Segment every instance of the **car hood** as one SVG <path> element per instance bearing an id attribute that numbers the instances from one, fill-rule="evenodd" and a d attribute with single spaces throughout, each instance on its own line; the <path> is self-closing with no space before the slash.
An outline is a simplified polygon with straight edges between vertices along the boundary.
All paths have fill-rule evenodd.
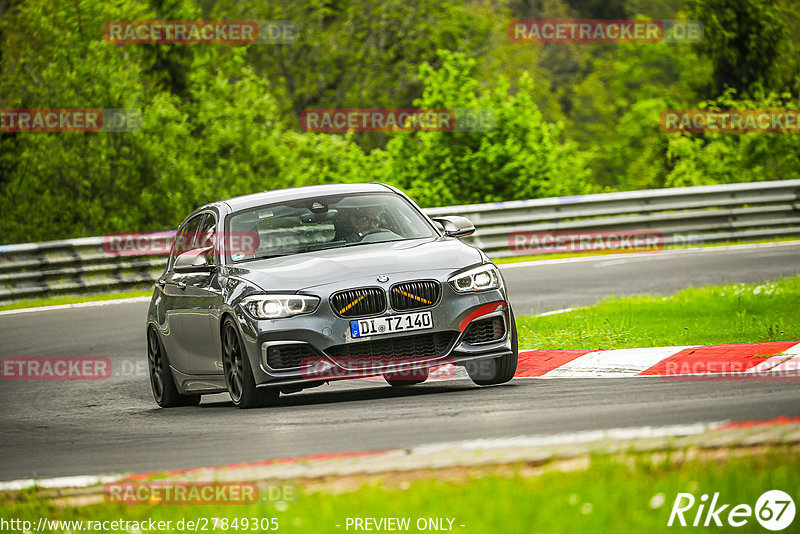
<path id="1" fill-rule="evenodd" d="M 423 270 L 454 270 L 482 262 L 482 254 L 476 249 L 451 238 L 433 238 L 429 239 L 365 244 L 351 247 L 323 250 L 243 263 L 230 269 L 230 274 L 243 278 L 268 291 L 296 291 L 350 279 Z"/>

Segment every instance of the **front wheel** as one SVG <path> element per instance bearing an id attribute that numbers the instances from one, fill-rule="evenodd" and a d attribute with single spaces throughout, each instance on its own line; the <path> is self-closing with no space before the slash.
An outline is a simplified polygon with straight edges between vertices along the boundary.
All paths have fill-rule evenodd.
<path id="1" fill-rule="evenodd" d="M 223 355 L 223 362 L 224 374 L 228 391 L 233 402 L 238 408 L 249 408 L 262 407 L 270 404 L 277 400 L 279 393 L 278 388 L 257 388 L 250 363 L 246 355 L 235 323 L 231 318 L 227 318 L 223 324 L 222 333 Z"/>
<path id="2" fill-rule="evenodd" d="M 148 331 L 147 340 L 149 374 L 151 387 L 155 401 L 161 407 L 166 408 L 171 407 L 199 405 L 201 398 L 200 394 L 184 395 L 179 392 L 169 367 L 169 361 L 155 329 L 151 327 Z"/>
<path id="3" fill-rule="evenodd" d="M 518 360 L 518 345 L 517 330 L 513 312 L 509 308 L 509 312 L 511 327 L 511 354 L 488 360 L 479 360 L 466 363 L 466 369 L 470 377 L 475 384 L 484 386 L 504 383 L 509 381 L 513 378 L 516 371 Z"/>

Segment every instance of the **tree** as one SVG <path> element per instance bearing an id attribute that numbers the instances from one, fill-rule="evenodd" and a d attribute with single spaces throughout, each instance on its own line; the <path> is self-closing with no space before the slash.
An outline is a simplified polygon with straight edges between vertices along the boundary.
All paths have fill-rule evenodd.
<path id="1" fill-rule="evenodd" d="M 482 56 L 490 53 L 490 37 L 501 23 L 497 14 L 482 2 L 465 3 L 459 0 L 363 0 L 285 2 L 273 1 L 246 3 L 230 0 L 217 0 L 210 9 L 210 17 L 258 20 L 289 20 L 298 23 L 297 40 L 292 44 L 253 45 L 248 48 L 248 62 L 269 81 L 283 108 L 281 113 L 296 126 L 303 110 L 310 108 L 340 108 L 344 107 L 407 108 L 420 93 L 422 86 L 416 76 L 420 62 L 438 63 L 436 51 L 441 48 L 461 51 L 470 56 Z M 383 134 L 362 134 L 355 137 L 366 148 L 384 145 L 387 139 Z"/>
<path id="2" fill-rule="evenodd" d="M 687 0 L 687 7 L 692 18 L 700 19 L 704 26 L 705 38 L 697 47 L 709 57 L 713 65 L 713 76 L 710 81 L 706 96 L 712 98 L 720 95 L 727 89 L 734 89 L 740 95 L 750 95 L 772 90 L 781 92 L 787 89 L 779 59 L 789 37 L 786 26 L 781 17 L 781 9 L 777 0 Z"/>
<path id="3" fill-rule="evenodd" d="M 420 66 L 419 76 L 426 86 L 421 97 L 413 103 L 421 109 L 484 110 L 496 116 L 496 127 L 486 132 L 423 132 L 399 134 L 388 143 L 385 155 L 373 152 L 377 175 L 399 184 L 425 206 L 510 200 L 585 193 L 591 190 L 583 163 L 571 144 L 559 142 L 562 125 L 545 121 L 531 98 L 532 80 L 524 75 L 519 82 L 519 91 L 514 95 L 509 94 L 509 83 L 500 77 L 492 90 L 478 91 L 478 82 L 470 75 L 475 62 L 459 53 L 440 51 L 441 67 L 437 69 L 428 64 Z"/>

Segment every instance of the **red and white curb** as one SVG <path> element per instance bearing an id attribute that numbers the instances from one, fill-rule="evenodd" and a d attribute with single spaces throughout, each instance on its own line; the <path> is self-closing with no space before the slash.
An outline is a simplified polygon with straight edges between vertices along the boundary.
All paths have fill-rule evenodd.
<path id="1" fill-rule="evenodd" d="M 735 344 L 700 346 L 683 346 L 603 350 L 520 350 L 518 365 L 515 378 L 534 378 L 541 379 L 564 378 L 610 378 L 655 376 L 668 377 L 694 377 L 789 378 L 800 379 L 800 342 L 795 341 Z M 448 365 L 435 369 L 428 380 L 439 381 L 469 378 L 464 368 Z"/>

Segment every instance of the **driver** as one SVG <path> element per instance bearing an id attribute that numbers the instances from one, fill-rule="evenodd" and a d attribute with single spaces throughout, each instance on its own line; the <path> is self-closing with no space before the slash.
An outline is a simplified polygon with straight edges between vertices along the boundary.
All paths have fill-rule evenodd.
<path id="1" fill-rule="evenodd" d="M 349 225 L 351 229 L 351 233 L 346 237 L 346 241 L 351 242 L 357 242 L 362 240 L 364 236 L 372 231 L 382 227 L 381 213 L 379 208 L 375 207 L 365 207 L 352 210 L 347 216 Z"/>

